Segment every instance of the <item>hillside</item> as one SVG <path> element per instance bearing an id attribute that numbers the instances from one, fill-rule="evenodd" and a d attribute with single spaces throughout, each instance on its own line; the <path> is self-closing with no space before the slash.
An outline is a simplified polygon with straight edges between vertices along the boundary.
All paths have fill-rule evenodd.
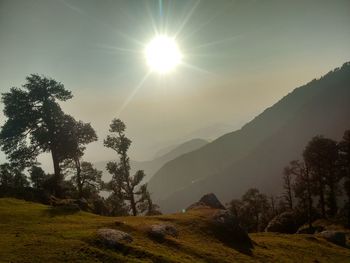
<path id="1" fill-rule="evenodd" d="M 13 199 L 0 199 L 0 262 L 184 262 L 315 262 L 347 262 L 350 257 L 350 249 L 334 245 L 316 237 L 305 235 L 287 235 L 263 233 L 250 235 L 255 244 L 253 250 L 248 253 L 222 242 L 212 229 L 208 229 L 206 222 L 210 209 L 194 211 L 183 214 L 177 214 L 152 217 L 103 217 L 83 212 L 72 214 L 62 213 L 47 206 Z M 96 230 L 103 227 L 114 228 L 130 233 L 135 238 L 133 242 L 117 249 L 107 248 L 96 241 Z M 171 237 L 162 242 L 158 242 L 149 238 L 144 229 L 149 225 L 159 222 L 171 222 L 179 231 L 179 235 L 176 239 Z"/>
<path id="2" fill-rule="evenodd" d="M 166 163 L 184 154 L 198 149 L 206 145 L 208 141 L 201 139 L 192 139 L 174 147 L 168 151 L 164 152 L 161 156 L 149 161 L 137 161 L 131 160 L 131 172 L 134 173 L 139 170 L 144 170 L 146 176 L 143 182 L 148 182 L 153 175 Z M 100 170 L 104 171 L 105 180 L 109 180 L 110 176 L 105 169 L 107 162 L 106 160 L 105 162 L 101 162 L 95 163 L 96 168 Z"/>
<path id="3" fill-rule="evenodd" d="M 345 63 L 341 68 L 330 72 L 323 77 L 296 89 L 271 107 L 266 110 L 239 130 L 225 135 L 197 150 L 179 157 L 165 164 L 153 177 L 149 183 L 150 189 L 163 211 L 178 211 L 207 192 L 217 192 L 221 199 L 226 201 L 239 197 L 250 187 L 257 187 L 262 191 L 271 194 L 279 193 L 282 184 L 281 177 L 282 168 L 291 160 L 298 158 L 307 142 L 314 136 L 321 134 L 330 138 L 339 139 L 345 130 L 350 128 L 350 63 Z"/>

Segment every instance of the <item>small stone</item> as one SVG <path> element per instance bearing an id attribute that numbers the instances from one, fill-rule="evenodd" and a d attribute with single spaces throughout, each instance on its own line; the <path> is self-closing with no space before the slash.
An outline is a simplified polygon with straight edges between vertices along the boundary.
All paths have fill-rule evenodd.
<path id="1" fill-rule="evenodd" d="M 116 247 L 121 244 L 127 243 L 131 243 L 133 240 L 132 236 L 129 234 L 125 232 L 113 229 L 109 229 L 105 228 L 103 229 L 99 229 L 97 232 L 97 236 L 99 240 L 101 240 L 104 245 L 111 247 Z"/>

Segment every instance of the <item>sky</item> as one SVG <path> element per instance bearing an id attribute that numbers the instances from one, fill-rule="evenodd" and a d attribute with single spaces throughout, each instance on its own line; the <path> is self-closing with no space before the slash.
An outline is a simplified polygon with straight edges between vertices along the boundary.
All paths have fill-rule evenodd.
<path id="1" fill-rule="evenodd" d="M 321 1 L 249 0 L 234 1 L 222 0 L 185 1 L 181 0 L 125 1 L 105 0 L 0 0 L 0 92 L 5 92 L 14 86 L 18 87 L 24 84 L 25 77 L 32 73 L 43 74 L 63 83 L 65 87 L 73 92 L 74 98 L 61 104 L 62 108 L 77 119 L 90 122 L 97 132 L 99 141 L 88 146 L 85 159 L 95 162 L 113 158 L 113 152 L 103 147 L 102 142 L 107 133 L 110 121 L 117 116 L 127 124 L 127 134 L 133 142 L 130 152 L 132 158 L 138 160 L 152 159 L 155 153 L 162 148 L 200 136 L 212 139 L 224 133 L 237 129 L 297 87 L 319 77 L 350 59 L 350 0 Z M 149 72 L 144 53 L 144 46 L 158 34 L 174 37 L 183 55 L 183 62 L 174 71 L 164 75 Z M 0 112 L 0 124 L 4 123 L 6 117 Z M 4 154 L 0 154 L 0 163 L 5 160 Z"/>

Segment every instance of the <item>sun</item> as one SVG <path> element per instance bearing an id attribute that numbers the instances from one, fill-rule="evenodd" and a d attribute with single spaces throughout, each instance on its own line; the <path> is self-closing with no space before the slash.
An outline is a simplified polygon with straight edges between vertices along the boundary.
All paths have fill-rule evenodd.
<path id="1" fill-rule="evenodd" d="M 182 55 L 174 38 L 166 37 L 168 36 L 157 36 L 152 40 L 150 41 L 146 47 L 145 52 L 147 63 L 151 70 L 162 74 L 167 73 L 173 70 L 180 63 L 182 59 Z"/>

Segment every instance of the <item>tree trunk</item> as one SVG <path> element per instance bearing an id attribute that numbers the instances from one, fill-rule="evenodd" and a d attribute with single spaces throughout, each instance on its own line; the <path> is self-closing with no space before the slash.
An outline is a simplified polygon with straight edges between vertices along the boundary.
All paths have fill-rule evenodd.
<path id="1" fill-rule="evenodd" d="M 307 197 L 308 217 L 308 224 L 310 231 L 312 228 L 312 197 L 311 186 L 310 181 L 308 168 L 306 168 L 306 174 L 307 192 Z"/>
<path id="2" fill-rule="evenodd" d="M 326 218 L 325 204 L 324 191 L 324 186 L 323 182 L 320 182 L 319 188 L 320 186 L 319 192 L 320 202 L 321 210 L 322 218 Z"/>
<path id="3" fill-rule="evenodd" d="M 135 199 L 133 193 L 132 193 L 130 197 L 130 205 L 132 210 L 133 216 L 137 216 L 137 212 Z"/>
<path id="4" fill-rule="evenodd" d="M 347 209 L 348 207 L 347 211 L 348 209 L 347 223 L 348 228 L 350 228 L 350 196 L 348 196 L 348 204 Z"/>
<path id="5" fill-rule="evenodd" d="M 51 150 L 52 157 L 54 169 L 55 187 L 54 191 L 54 195 L 58 197 L 61 197 L 62 194 L 61 183 L 63 180 L 62 176 L 61 175 L 61 171 L 58 158 L 57 157 L 54 150 Z"/>
<path id="6" fill-rule="evenodd" d="M 131 209 L 134 217 L 135 216 L 137 215 L 136 201 L 135 203 L 134 191 L 133 187 L 130 186 L 130 178 L 129 169 L 127 169 L 128 165 L 127 160 L 127 156 L 125 150 L 122 154 L 122 160 L 124 171 L 125 174 L 123 175 L 125 176 L 124 181 L 125 181 L 127 185 L 128 193 L 127 192 L 130 202 Z"/>
<path id="7" fill-rule="evenodd" d="M 289 202 L 289 206 L 292 211 L 293 209 L 293 205 L 292 192 L 290 187 L 288 193 Z"/>
<path id="8" fill-rule="evenodd" d="M 83 197 L 83 193 L 82 189 L 83 185 L 82 186 L 81 171 L 81 167 L 80 163 L 79 158 L 75 158 L 75 163 L 77 175 L 77 180 L 76 184 L 77 182 L 78 194 L 79 198 L 82 198 Z"/>
<path id="9" fill-rule="evenodd" d="M 329 212 L 330 216 L 334 216 L 336 214 L 337 210 L 337 204 L 335 194 L 335 187 L 333 183 L 333 181 L 330 185 L 329 183 L 329 196 L 328 198 L 330 211 Z"/>

